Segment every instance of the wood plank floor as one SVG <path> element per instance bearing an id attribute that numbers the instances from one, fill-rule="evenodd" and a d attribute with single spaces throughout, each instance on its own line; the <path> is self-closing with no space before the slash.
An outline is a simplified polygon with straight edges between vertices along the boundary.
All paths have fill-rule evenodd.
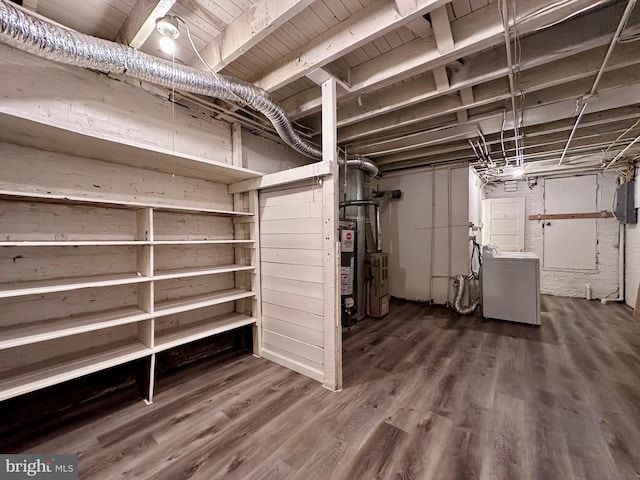
<path id="1" fill-rule="evenodd" d="M 122 478 L 159 479 L 436 479 L 440 480 L 493 479 L 595 480 L 640 478 L 640 324 L 623 305 L 543 296 L 542 328 L 459 316 L 447 310 L 409 302 L 392 302 L 392 314 L 382 320 L 366 320 L 344 336 L 344 391 L 335 394 L 315 382 L 262 359 L 239 353 L 216 365 L 206 361 L 160 380 L 153 406 L 129 398 L 36 439 L 15 447 L 16 451 L 40 453 L 77 453 L 80 457 L 80 477 L 93 480 Z"/>

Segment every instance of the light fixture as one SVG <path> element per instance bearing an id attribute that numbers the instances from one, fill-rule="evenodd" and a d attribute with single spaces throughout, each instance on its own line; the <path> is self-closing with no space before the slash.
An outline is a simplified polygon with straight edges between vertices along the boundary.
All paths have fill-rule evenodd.
<path id="1" fill-rule="evenodd" d="M 170 15 L 166 15 L 157 19 L 156 20 L 156 29 L 161 35 L 160 42 L 160 47 L 163 52 L 172 55 L 175 51 L 175 45 L 174 40 L 178 38 L 180 34 L 178 27 L 178 20 L 176 16 Z"/>
<path id="2" fill-rule="evenodd" d="M 524 173 L 524 169 L 522 168 L 517 168 L 512 172 L 512 176 L 515 178 L 519 178 L 523 177 Z"/>
<path id="3" fill-rule="evenodd" d="M 176 47 L 173 39 L 169 37 L 163 36 L 162 36 L 159 41 L 159 45 L 161 50 L 165 53 L 169 55 L 170 55 L 174 54 Z"/>

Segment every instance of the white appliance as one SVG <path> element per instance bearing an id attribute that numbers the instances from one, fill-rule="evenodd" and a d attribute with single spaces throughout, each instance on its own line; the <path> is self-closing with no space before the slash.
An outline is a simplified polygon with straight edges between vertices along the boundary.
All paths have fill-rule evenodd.
<path id="1" fill-rule="evenodd" d="M 497 248 L 484 247 L 481 281 L 482 281 L 482 308 L 484 317 L 511 321 L 536 325 L 540 325 L 540 276 L 539 257 L 533 253 L 523 252 L 499 252 Z"/>

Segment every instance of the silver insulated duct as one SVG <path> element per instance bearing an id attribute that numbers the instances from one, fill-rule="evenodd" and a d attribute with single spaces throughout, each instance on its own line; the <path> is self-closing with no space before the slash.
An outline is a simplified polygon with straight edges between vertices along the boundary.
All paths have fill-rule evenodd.
<path id="1" fill-rule="evenodd" d="M 282 109 L 267 92 L 241 80 L 229 76 L 213 74 L 146 54 L 127 46 L 87 35 L 46 22 L 14 6 L 5 0 L 0 0 L 0 41 L 25 52 L 62 63 L 107 72 L 119 73 L 160 86 L 232 101 L 240 99 L 249 106 L 262 113 L 271 122 L 283 141 L 301 154 L 319 160 L 323 159 L 321 149 L 301 138 Z M 378 173 L 376 165 L 365 159 L 349 159 L 346 163 L 365 169 L 372 174 Z"/>
<path id="2" fill-rule="evenodd" d="M 467 279 L 462 275 L 456 275 L 454 281 L 454 288 L 456 288 L 456 294 L 453 306 L 454 310 L 459 313 L 463 315 L 467 315 L 472 313 L 475 311 L 479 304 L 477 301 L 466 307 L 462 307 L 462 302 L 464 294 L 466 282 Z"/>

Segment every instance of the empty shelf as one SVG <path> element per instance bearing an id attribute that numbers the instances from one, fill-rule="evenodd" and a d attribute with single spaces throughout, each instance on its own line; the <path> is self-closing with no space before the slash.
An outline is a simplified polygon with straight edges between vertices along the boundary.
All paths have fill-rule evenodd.
<path id="1" fill-rule="evenodd" d="M 253 216 L 253 213 L 222 210 L 199 207 L 184 206 L 131 201 L 125 200 L 112 200 L 108 199 L 69 195 L 0 190 L 0 198 L 22 201 L 41 202 L 47 202 L 67 204 L 100 206 L 108 208 L 129 208 L 133 209 L 142 208 L 152 208 L 157 211 L 178 212 L 201 214 L 208 214 L 226 216 Z"/>
<path id="2" fill-rule="evenodd" d="M 156 332 L 154 352 L 158 352 L 224 332 L 255 323 L 256 319 L 244 314 L 233 313 L 213 318 L 182 327 Z"/>
<path id="3" fill-rule="evenodd" d="M 156 317 L 171 315 L 200 308 L 211 306 L 255 296 L 255 292 L 235 288 L 221 291 L 210 294 L 192 296 L 156 303 L 154 315 Z"/>
<path id="4" fill-rule="evenodd" d="M 135 306 L 122 308 L 65 318 L 41 321 L 28 324 L 22 324 L 4 328 L 0 328 L 0 349 L 4 349 L 53 339 L 135 322 L 150 319 L 153 315 L 145 312 Z"/>
<path id="5" fill-rule="evenodd" d="M 236 244 L 243 245 L 248 244 L 250 245 L 256 242 L 253 240 L 239 240 L 232 239 L 228 240 L 154 240 L 152 243 L 155 245 L 189 245 L 212 244 L 231 245 Z"/>
<path id="6" fill-rule="evenodd" d="M 4 298 L 29 295 L 73 290 L 87 288 L 91 288 L 112 286 L 147 282 L 151 280 L 149 277 L 140 276 L 135 273 L 129 273 L 125 274 L 117 274 L 86 277 L 66 278 L 34 281 L 0 285 L 0 298 Z"/>
<path id="7" fill-rule="evenodd" d="M 126 342 L 122 342 L 106 346 L 99 349 L 93 349 L 68 355 L 36 364 L 28 367 L 21 368 L 19 372 L 3 372 L 3 380 L 0 380 L 0 401 L 79 377 L 150 355 L 152 351 L 140 342 L 133 340 Z"/>
<path id="8" fill-rule="evenodd" d="M 159 271 L 154 274 L 153 280 L 161 280 L 174 279 L 198 276 L 235 272 L 242 271 L 254 270 L 256 266 L 237 265 L 234 264 L 230 265 L 223 265 L 212 267 L 197 267 L 178 269 Z"/>
<path id="9" fill-rule="evenodd" d="M 86 240 L 82 241 L 70 240 L 67 241 L 61 240 L 55 241 L 0 241 L 0 247 L 29 247 L 48 246 L 46 247 L 55 246 L 126 246 L 151 245 L 151 241 L 96 241 Z"/>

